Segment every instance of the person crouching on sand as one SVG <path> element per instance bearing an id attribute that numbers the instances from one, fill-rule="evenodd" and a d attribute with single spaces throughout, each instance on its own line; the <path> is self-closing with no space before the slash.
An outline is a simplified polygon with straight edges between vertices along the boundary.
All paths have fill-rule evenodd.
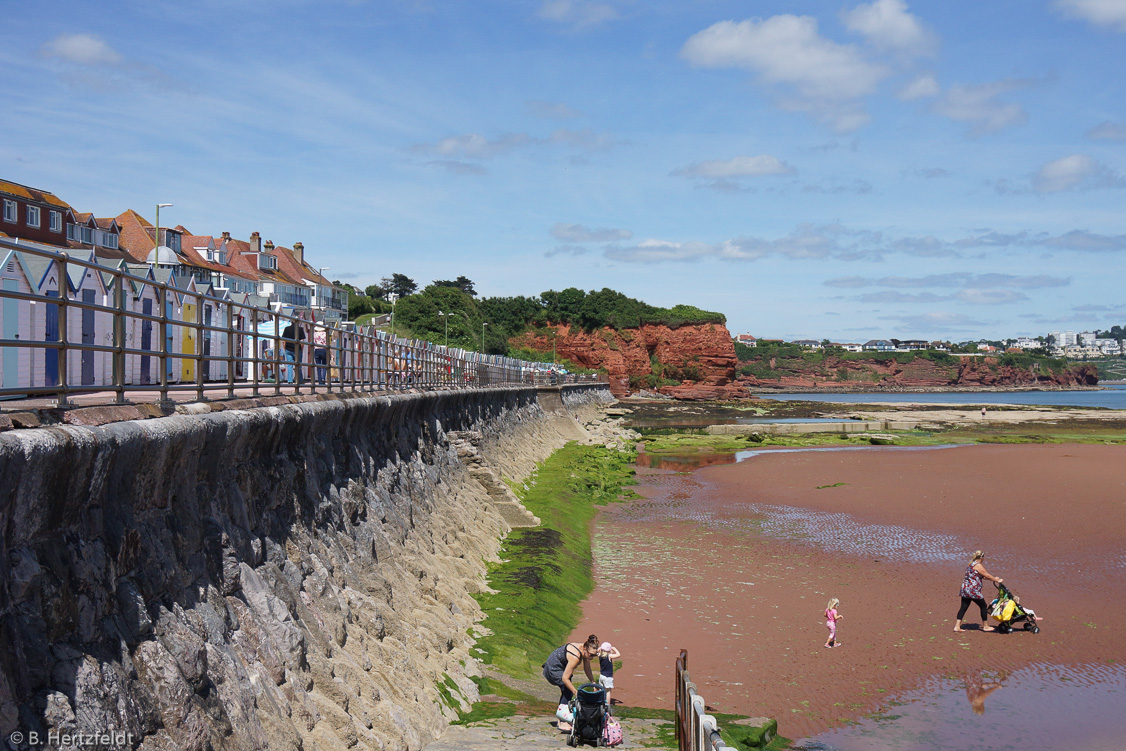
<path id="1" fill-rule="evenodd" d="M 614 660 L 620 658 L 621 654 L 610 642 L 604 642 L 600 645 L 599 652 L 599 676 L 598 683 L 605 689 L 606 703 L 607 705 L 611 704 L 611 692 L 614 687 Z"/>
<path id="2" fill-rule="evenodd" d="M 824 646 L 828 648 L 840 646 L 840 643 L 836 641 L 836 629 L 837 621 L 844 617 L 836 611 L 840 601 L 836 598 L 833 598 L 828 601 L 827 607 L 825 611 L 826 625 L 829 631 L 829 636 Z"/>
<path id="3" fill-rule="evenodd" d="M 988 608 L 982 593 L 982 587 L 983 579 L 988 579 L 998 584 L 1002 583 L 1003 579 L 990 575 L 983 565 L 984 553 L 980 549 L 973 554 L 965 573 L 964 578 L 960 591 L 961 603 L 954 626 L 954 632 L 962 632 L 962 621 L 971 603 L 977 604 L 980 610 L 982 622 L 982 631 L 995 631 L 993 627 L 988 625 Z"/>

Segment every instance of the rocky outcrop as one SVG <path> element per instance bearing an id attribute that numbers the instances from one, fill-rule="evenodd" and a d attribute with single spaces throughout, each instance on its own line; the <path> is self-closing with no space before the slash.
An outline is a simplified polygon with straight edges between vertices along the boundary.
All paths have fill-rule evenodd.
<path id="1" fill-rule="evenodd" d="M 608 327 L 589 332 L 563 325 L 554 325 L 529 331 L 512 340 L 513 346 L 551 352 L 553 346 L 558 357 L 592 369 L 603 369 L 609 374 L 611 392 L 619 397 L 631 394 L 631 377 L 646 376 L 660 370 L 666 379 L 682 382 L 679 386 L 665 386 L 658 389 L 659 393 L 687 400 L 707 400 L 746 398 L 747 390 L 735 383 L 737 361 L 731 336 L 726 327 L 720 324 L 685 325 L 676 328 L 646 324 L 638 328 L 620 330 Z"/>
<path id="2" fill-rule="evenodd" d="M 494 498 L 460 459 L 449 434 L 470 435 L 478 470 L 489 465 L 493 476 L 521 479 L 566 438 L 557 425 L 610 399 L 604 387 L 562 397 L 571 415 L 548 415 L 537 405 L 535 388 L 515 388 L 354 399 L 122 422 L 99 427 L 57 426 L 0 434 L 0 570 L 0 639 L 0 733 L 97 732 L 129 734 L 125 747 L 174 751 L 202 749 L 418 749 L 475 697 L 470 629 L 481 613 L 471 594 L 484 586 L 484 569 L 509 527 Z"/>
<path id="3" fill-rule="evenodd" d="M 1020 368 L 1000 364 L 996 357 L 956 357 L 952 364 L 940 364 L 920 356 L 908 362 L 842 359 L 829 356 L 822 362 L 803 371 L 785 371 L 780 378 L 758 378 L 741 374 L 738 381 L 750 389 L 806 390 L 829 391 L 837 390 L 852 391 L 998 388 L 1071 388 L 1096 386 L 1098 382 L 1097 367 L 1088 364 L 1076 365 L 1054 373 L 1042 368 Z"/>

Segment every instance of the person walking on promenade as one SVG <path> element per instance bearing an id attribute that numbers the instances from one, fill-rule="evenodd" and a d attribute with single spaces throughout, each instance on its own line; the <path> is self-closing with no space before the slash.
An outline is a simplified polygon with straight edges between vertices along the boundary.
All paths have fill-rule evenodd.
<path id="1" fill-rule="evenodd" d="M 836 641 L 836 633 L 837 621 L 844 617 L 836 611 L 839 604 L 838 598 L 831 598 L 828 602 L 824 612 L 829 633 L 828 638 L 824 646 L 830 648 L 840 646 L 840 642 Z"/>
<path id="2" fill-rule="evenodd" d="M 607 705 L 611 704 L 611 692 L 614 687 L 614 660 L 621 657 L 620 652 L 609 642 L 604 642 L 600 645 L 599 652 L 599 676 L 598 683 L 605 689 L 606 703 Z"/>
<path id="3" fill-rule="evenodd" d="M 327 333 L 325 327 L 321 324 L 315 324 L 313 331 L 313 339 L 314 347 L 313 354 L 316 367 L 316 379 L 317 383 L 322 384 L 326 383 L 328 357 L 327 340 Z"/>
<path id="4" fill-rule="evenodd" d="M 988 625 L 988 608 L 982 593 L 982 584 L 984 578 L 999 584 L 1004 580 L 988 573 L 983 564 L 984 553 L 978 549 L 973 555 L 966 570 L 960 591 L 961 603 L 954 626 L 954 632 L 963 632 L 962 621 L 971 603 L 978 605 L 982 621 L 982 631 L 994 631 L 993 627 Z"/>
<path id="5" fill-rule="evenodd" d="M 600 641 L 593 633 L 583 643 L 575 642 L 567 643 L 554 650 L 543 665 L 543 675 L 548 682 L 562 690 L 556 715 L 559 719 L 558 729 L 570 732 L 573 719 L 567 706 L 577 690 L 571 680 L 575 669 L 581 662 L 590 682 L 594 682 L 590 661 L 598 654 Z"/>

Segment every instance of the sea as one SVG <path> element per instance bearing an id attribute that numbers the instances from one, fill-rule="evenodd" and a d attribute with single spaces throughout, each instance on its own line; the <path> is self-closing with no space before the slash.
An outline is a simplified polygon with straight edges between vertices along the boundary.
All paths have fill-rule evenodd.
<path id="1" fill-rule="evenodd" d="M 781 401 L 809 401 L 850 404 L 887 403 L 949 404 L 982 406 L 995 405 L 1026 405 L 1116 409 L 1126 409 L 1126 384 L 1115 384 L 1096 390 L 1052 391 L 954 392 L 871 393 L 809 393 L 751 392 L 762 399 Z"/>

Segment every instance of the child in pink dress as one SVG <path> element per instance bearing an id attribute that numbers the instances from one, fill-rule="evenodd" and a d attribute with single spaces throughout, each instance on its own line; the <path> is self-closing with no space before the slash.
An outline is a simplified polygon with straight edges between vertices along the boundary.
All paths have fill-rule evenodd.
<path id="1" fill-rule="evenodd" d="M 836 622 L 844 616 L 839 614 L 836 609 L 839 605 L 839 600 L 836 598 L 831 598 L 828 603 L 825 611 L 826 625 L 829 631 L 829 636 L 824 646 L 828 648 L 840 646 L 840 643 L 836 641 Z"/>

